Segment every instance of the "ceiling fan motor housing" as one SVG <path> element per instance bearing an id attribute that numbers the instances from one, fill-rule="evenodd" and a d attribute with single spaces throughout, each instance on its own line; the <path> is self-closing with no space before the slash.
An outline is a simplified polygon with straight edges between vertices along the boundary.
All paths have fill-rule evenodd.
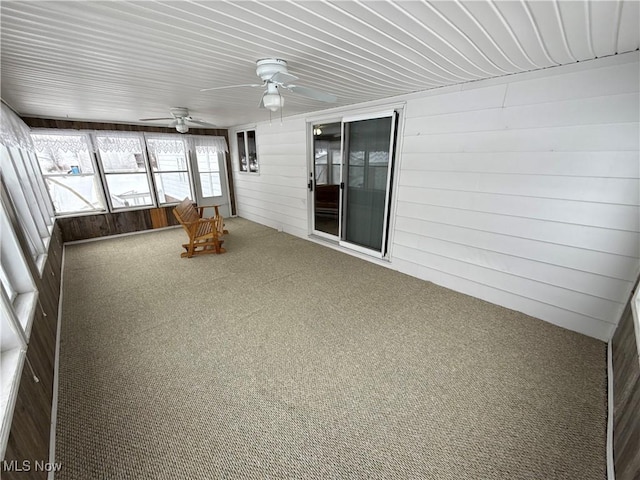
<path id="1" fill-rule="evenodd" d="M 171 113 L 173 117 L 178 118 L 184 117 L 188 117 L 189 115 L 188 109 L 184 107 L 173 107 L 171 108 L 170 109 L 170 113 Z"/>
<path id="2" fill-rule="evenodd" d="M 287 73 L 287 62 L 283 60 L 279 59 L 268 58 L 266 59 L 261 59 L 256 62 L 257 67 L 256 70 L 257 75 L 264 81 L 270 79 L 274 74 L 282 72 Z"/>

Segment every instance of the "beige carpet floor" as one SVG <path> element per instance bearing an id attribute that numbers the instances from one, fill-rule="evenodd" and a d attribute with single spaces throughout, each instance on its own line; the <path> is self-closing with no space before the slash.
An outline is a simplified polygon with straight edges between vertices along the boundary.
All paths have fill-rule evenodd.
<path id="1" fill-rule="evenodd" d="M 56 456 L 63 466 L 55 479 L 509 479 L 605 480 L 606 344 L 526 316 L 241 219 L 228 219 L 227 254 L 183 259 L 179 254 L 186 237 L 182 230 L 174 229 L 66 246 Z"/>

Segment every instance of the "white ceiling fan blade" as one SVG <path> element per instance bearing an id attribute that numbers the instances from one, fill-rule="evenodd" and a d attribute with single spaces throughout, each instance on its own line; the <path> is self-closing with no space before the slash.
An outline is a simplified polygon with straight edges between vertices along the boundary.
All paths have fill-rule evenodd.
<path id="1" fill-rule="evenodd" d="M 187 118 L 186 121 L 197 125 L 214 127 L 217 126 L 208 122 L 190 118 Z"/>
<path id="2" fill-rule="evenodd" d="M 267 108 L 264 105 L 264 96 L 267 95 L 268 91 L 265 91 L 261 97 L 259 103 L 259 108 Z"/>
<path id="3" fill-rule="evenodd" d="M 141 121 L 153 121 L 168 120 L 172 120 L 175 118 L 173 117 L 162 117 L 160 118 L 142 118 L 138 120 Z"/>
<path id="4" fill-rule="evenodd" d="M 299 78 L 294 75 L 290 74 L 287 72 L 277 72 L 269 78 L 269 82 L 274 82 L 279 84 L 283 84 L 292 82 L 298 80 Z"/>
<path id="5" fill-rule="evenodd" d="M 337 96 L 324 92 L 307 87 L 300 86 L 294 85 L 285 85 L 284 88 L 285 88 L 293 93 L 301 95 L 317 100 L 324 102 L 331 103 L 335 103 L 337 100 Z"/>
<path id="6" fill-rule="evenodd" d="M 178 124 L 178 120 L 176 119 L 175 119 L 167 125 L 169 126 L 167 127 L 174 127 Z"/>
<path id="7" fill-rule="evenodd" d="M 242 87 L 261 87 L 265 85 L 263 84 L 238 84 L 240 85 L 221 86 L 202 89 L 199 91 L 202 92 L 216 90 L 231 88 Z"/>

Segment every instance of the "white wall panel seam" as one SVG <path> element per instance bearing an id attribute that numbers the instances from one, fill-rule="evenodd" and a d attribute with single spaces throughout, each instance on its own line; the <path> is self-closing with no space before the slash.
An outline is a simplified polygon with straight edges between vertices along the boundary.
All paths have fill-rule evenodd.
<path id="1" fill-rule="evenodd" d="M 547 244 L 573 248 L 592 252 L 603 253 L 610 255 L 614 255 L 618 257 L 627 258 L 631 260 L 637 261 L 638 257 L 624 254 L 590 248 L 582 246 L 556 242 L 535 238 L 516 235 L 495 231 L 481 229 L 467 226 L 463 224 L 459 224 L 443 222 L 432 220 L 426 220 L 409 216 L 405 214 L 399 214 L 397 216 L 411 220 L 423 221 L 455 227 L 463 228 L 491 234 L 501 235 L 514 238 L 539 242 Z"/>
<path id="2" fill-rule="evenodd" d="M 625 121 L 623 122 L 591 123 L 580 124 L 541 126 L 513 127 L 506 125 L 502 128 L 494 128 L 486 130 L 479 130 L 457 131 L 449 133 L 437 132 L 421 132 L 417 134 L 407 135 L 409 137 L 428 137 L 462 135 L 482 133 L 484 134 L 493 132 L 497 133 L 512 132 L 518 132 L 542 130 L 557 129 L 574 129 L 582 127 L 599 127 L 622 126 L 637 126 L 639 121 Z M 512 107 L 507 107 L 504 109 L 494 109 L 503 111 Z M 490 109 L 481 109 L 481 111 L 487 111 Z M 614 150 L 617 151 L 626 151 L 624 150 Z M 564 153 L 568 150 L 562 150 Z M 636 151 L 634 150 L 626 150 L 629 151 Z"/>
<path id="3" fill-rule="evenodd" d="M 439 190 L 464 193 L 482 193 L 494 195 L 499 195 L 507 197 L 514 197 L 546 199 L 564 201 L 569 201 L 585 203 L 601 204 L 615 206 L 615 205 L 624 206 L 637 206 L 639 203 L 627 203 L 606 201 L 589 199 L 581 199 L 561 197 L 542 196 L 518 194 L 481 190 L 466 190 L 451 188 L 443 188 L 428 186 L 417 185 L 400 181 L 399 186 L 403 186 L 435 190 Z M 579 178 L 592 178 L 590 177 L 576 177 Z M 625 180 L 634 180 L 632 179 L 621 178 Z M 619 178 L 613 178 L 613 180 L 619 180 Z"/>
<path id="4" fill-rule="evenodd" d="M 448 271 L 442 270 L 434 266 L 423 264 L 416 264 L 418 265 L 427 268 L 439 271 L 448 275 L 455 276 L 464 280 L 505 292 L 514 295 L 555 308 L 592 319 L 603 323 L 616 326 L 616 322 L 610 322 L 606 320 L 573 310 L 532 297 L 497 286 L 488 284 L 472 278 L 462 276 Z M 463 263 L 467 263 L 457 259 L 453 259 L 428 252 L 427 253 L 458 262 Z M 401 260 L 415 264 L 415 262 L 407 259 L 402 256 L 396 254 L 397 258 L 401 259 Z M 489 269 L 484 267 L 472 264 L 475 267 Z M 506 275 L 510 275 L 503 272 L 498 272 Z M 624 305 L 623 304 L 619 304 L 621 309 Z M 410 249 L 410 247 L 403 247 L 404 248 Z"/>
<path id="5" fill-rule="evenodd" d="M 614 329 L 615 325 L 581 314 L 567 310 L 500 289 L 491 287 L 483 283 L 467 279 L 440 269 L 416 264 L 399 258 L 394 267 L 399 271 L 453 290 L 494 304 L 530 315 L 537 316 L 527 312 L 537 311 L 540 318 L 551 324 L 605 341 L 609 338 Z M 534 306 L 524 305 L 517 302 L 523 302 Z"/>
<path id="6" fill-rule="evenodd" d="M 444 192 L 456 194 L 459 192 L 450 192 L 443 190 L 432 190 L 437 195 L 431 195 L 430 188 L 405 187 L 398 195 L 401 204 L 448 208 L 492 214 L 512 216 L 516 218 L 525 218 L 535 220 L 546 220 L 561 224 L 603 228 L 609 230 L 615 230 L 634 233 L 640 232 L 640 223 L 636 216 L 638 210 L 636 206 L 607 204 L 569 200 L 557 200 L 546 198 L 531 199 L 526 197 L 509 196 L 510 203 L 504 202 L 499 195 L 482 192 L 468 192 L 452 201 L 451 195 L 444 194 Z M 606 219 L 589 217 L 590 223 L 586 223 L 587 209 L 591 210 L 588 214 L 593 214 L 593 208 L 599 208 L 598 215 L 607 215 Z M 564 207 L 570 207 L 570 213 L 557 213 Z M 521 200 L 535 202 L 540 208 L 533 205 L 526 205 Z M 517 209 L 522 209 L 523 212 L 528 211 L 527 215 L 512 212 Z M 417 192 L 420 198 L 413 198 L 413 192 Z M 486 205 L 481 208 L 477 205 Z M 548 213 L 543 215 L 540 211 Z"/>
<path id="7" fill-rule="evenodd" d="M 489 172 L 485 171 L 464 169 L 452 170 L 432 168 L 416 169 L 418 168 L 406 168 L 402 171 L 415 172 L 455 173 L 460 173 L 482 175 L 506 175 L 532 177 L 555 177 L 574 178 L 597 179 L 614 179 L 627 180 L 636 178 L 637 177 L 605 175 L 589 175 L 554 173 L 532 173 L 522 172 L 492 171 Z M 424 164 L 428 166 L 430 161 L 425 161 Z M 494 193 L 497 195 L 503 195 L 500 193 Z M 437 188 L 435 187 L 424 187 L 427 188 Z M 573 200 L 577 202 L 581 200 Z"/>
<path id="8" fill-rule="evenodd" d="M 614 275 L 613 272 L 620 272 L 615 266 L 611 267 L 611 260 L 615 259 L 622 265 L 630 260 L 635 261 L 640 268 L 640 261 L 636 258 L 601 252 L 590 251 L 582 248 L 565 245 L 552 244 L 534 239 L 522 238 L 460 226 L 428 221 L 421 221 L 421 224 L 429 224 L 429 232 L 442 229 L 454 232 L 459 230 L 461 239 L 479 235 L 479 239 L 474 243 L 468 243 L 460 242 L 470 247 L 483 248 L 482 244 L 491 244 L 508 241 L 508 245 L 497 252 L 515 256 L 520 255 L 522 258 L 559 267 L 578 272 L 582 272 L 604 278 L 627 283 L 632 282 L 637 278 L 636 269 L 627 268 L 626 275 Z M 418 236 L 429 236 L 442 240 L 449 240 L 456 237 L 450 233 L 437 236 L 433 234 L 429 235 L 413 231 L 401 227 L 396 229 L 396 233 Z M 547 261 L 546 258 L 552 258 L 554 254 L 561 257 L 562 261 Z M 526 256 L 521 256 L 530 250 L 539 253 Z M 603 262 L 607 268 L 602 268 Z M 401 226 L 404 222 L 398 222 Z"/>
<path id="9" fill-rule="evenodd" d="M 460 246 L 480 251 L 523 260 L 574 272 L 588 276 L 593 276 L 600 277 L 606 281 L 611 280 L 625 284 L 625 288 L 633 286 L 633 282 L 629 280 L 619 279 L 612 277 L 577 269 L 570 267 L 562 266 L 542 260 L 509 253 L 483 247 L 467 243 L 459 242 L 448 239 L 425 234 L 419 234 L 398 228 L 396 232 L 401 232 L 407 234 Z M 503 270 L 479 263 L 466 260 L 467 263 L 494 270 L 499 272 L 534 281 L 592 297 L 624 305 L 627 297 L 626 292 L 618 299 L 590 293 L 584 290 L 579 290 L 565 286 L 560 284 L 521 275 L 512 270 Z M 418 249 L 408 243 L 396 239 L 396 243 L 407 248 Z M 436 253 L 431 250 L 422 250 L 435 255 L 440 255 L 450 259 L 463 261 L 458 258 Z"/>

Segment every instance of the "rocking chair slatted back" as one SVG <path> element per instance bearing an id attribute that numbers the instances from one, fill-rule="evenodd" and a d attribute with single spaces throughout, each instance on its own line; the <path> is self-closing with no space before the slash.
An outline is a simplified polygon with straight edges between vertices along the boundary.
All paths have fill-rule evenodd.
<path id="1" fill-rule="evenodd" d="M 229 233 L 224 228 L 224 219 L 219 213 L 217 205 L 213 206 L 215 212 L 215 216 L 210 218 L 203 218 L 204 207 L 198 207 L 197 211 L 193 204 L 189 198 L 185 198 L 182 202 L 173 209 L 173 213 L 186 232 L 189 238 L 189 242 L 181 245 L 187 250 L 180 255 L 189 258 L 195 255 L 214 253 L 218 254 L 226 251 L 222 246 L 224 234 Z"/>

